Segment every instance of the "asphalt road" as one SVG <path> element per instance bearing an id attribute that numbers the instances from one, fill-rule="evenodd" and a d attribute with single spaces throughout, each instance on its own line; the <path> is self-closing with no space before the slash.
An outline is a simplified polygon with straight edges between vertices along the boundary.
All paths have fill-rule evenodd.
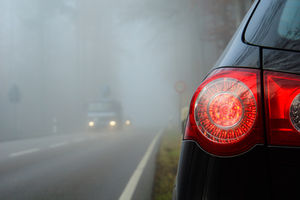
<path id="1" fill-rule="evenodd" d="M 17 141 L 3 142 L 0 143 L 0 200 L 9 200 L 20 199 L 24 200 L 63 199 L 81 199 L 85 200 L 94 199 L 118 199 L 123 194 L 126 187 L 133 191 L 132 199 L 150 199 L 154 168 L 155 153 L 158 145 L 157 141 L 150 153 L 150 157 L 147 161 L 145 167 L 141 170 L 141 174 L 138 179 L 136 186 L 128 184 L 139 165 L 158 132 L 158 130 L 142 130 L 126 129 L 128 130 L 117 132 L 87 133 L 55 136 Z"/>

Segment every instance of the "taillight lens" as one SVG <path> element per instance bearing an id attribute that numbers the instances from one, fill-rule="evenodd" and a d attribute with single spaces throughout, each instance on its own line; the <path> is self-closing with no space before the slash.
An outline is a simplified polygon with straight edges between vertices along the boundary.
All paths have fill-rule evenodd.
<path id="1" fill-rule="evenodd" d="M 290 108 L 289 112 L 290 116 L 289 116 L 292 123 L 292 124 L 297 131 L 300 132 L 300 94 L 298 94 L 293 100 L 291 105 Z"/>
<path id="2" fill-rule="evenodd" d="M 196 101 L 195 110 L 195 120 L 201 133 L 202 133 L 210 140 L 217 143 L 231 143 L 236 142 L 246 135 L 251 129 L 255 121 L 257 112 L 256 105 L 256 101 L 250 89 L 243 83 L 237 79 L 227 78 L 219 78 L 207 84 L 200 93 Z"/>
<path id="3" fill-rule="evenodd" d="M 267 71 L 264 72 L 265 80 L 265 99 L 268 137 L 268 144 L 272 145 L 289 146 L 300 146 L 300 76 L 298 75 L 276 72 Z"/>
<path id="4" fill-rule="evenodd" d="M 260 97 L 260 75 L 259 70 L 251 69 L 224 68 L 215 70 L 199 87 L 195 93 L 191 103 L 189 118 L 186 131 L 184 138 L 195 140 L 203 149 L 209 153 L 220 156 L 230 156 L 239 154 L 248 150 L 255 145 L 263 143 L 263 135 L 260 110 L 261 110 Z"/>

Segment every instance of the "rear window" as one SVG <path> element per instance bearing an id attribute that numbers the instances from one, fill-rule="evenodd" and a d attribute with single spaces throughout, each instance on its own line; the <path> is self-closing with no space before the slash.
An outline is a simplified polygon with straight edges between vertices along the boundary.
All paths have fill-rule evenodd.
<path id="1" fill-rule="evenodd" d="M 283 49 L 290 50 L 300 50 L 300 0 L 262 0 L 259 4 L 250 21 L 245 34 L 245 40 L 249 43 L 261 46 Z"/>

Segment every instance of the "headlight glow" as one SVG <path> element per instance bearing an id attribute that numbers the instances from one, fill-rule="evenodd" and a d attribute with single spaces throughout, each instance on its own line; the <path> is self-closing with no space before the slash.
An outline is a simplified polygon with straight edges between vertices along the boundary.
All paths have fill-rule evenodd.
<path id="1" fill-rule="evenodd" d="M 116 126 L 116 121 L 111 121 L 110 120 L 109 125 L 113 127 L 114 126 Z"/>
<path id="2" fill-rule="evenodd" d="M 94 127 L 95 123 L 92 121 L 90 121 L 88 125 L 90 126 L 88 127 Z"/>
<path id="3" fill-rule="evenodd" d="M 131 121 L 130 120 L 126 120 L 125 123 L 126 125 L 130 125 L 131 123 Z"/>

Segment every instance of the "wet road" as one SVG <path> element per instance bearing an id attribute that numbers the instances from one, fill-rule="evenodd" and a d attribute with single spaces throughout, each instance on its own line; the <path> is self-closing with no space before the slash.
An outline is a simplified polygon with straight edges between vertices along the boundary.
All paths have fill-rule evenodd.
<path id="1" fill-rule="evenodd" d="M 130 197 L 128 190 L 132 191 L 132 199 L 150 199 L 154 166 L 155 155 L 158 144 L 158 139 L 154 143 L 158 130 L 137 130 L 128 130 L 117 132 L 87 133 L 46 137 L 42 138 L 17 141 L 3 142 L 0 143 L 0 200 L 6 199 L 10 200 L 17 199 L 27 200 L 59 199 L 82 199 L 86 200 L 93 199 L 118 199 L 123 194 L 127 188 L 127 197 L 125 193 L 125 199 Z M 136 177 L 137 166 L 141 166 L 141 161 L 145 162 L 145 155 L 148 149 L 148 156 L 144 167 L 140 172 L 140 176 Z M 153 148 L 149 154 L 149 147 L 152 142 Z M 132 180 L 138 183 L 132 185 Z M 131 177 L 135 174 L 134 178 Z"/>

